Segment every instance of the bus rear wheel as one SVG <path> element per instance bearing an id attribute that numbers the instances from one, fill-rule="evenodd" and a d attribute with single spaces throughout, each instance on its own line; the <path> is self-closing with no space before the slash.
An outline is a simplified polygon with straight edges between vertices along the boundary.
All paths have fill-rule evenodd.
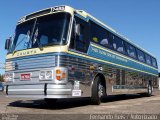
<path id="1" fill-rule="evenodd" d="M 152 96 L 153 88 L 152 84 L 151 83 L 150 81 L 147 86 L 147 92 L 145 93 L 141 93 L 139 94 L 143 97 L 148 97 Z"/>
<path id="2" fill-rule="evenodd" d="M 100 104 L 103 96 L 105 96 L 105 88 L 101 81 L 101 78 L 98 76 L 97 76 L 94 81 L 92 88 L 92 92 L 91 101 L 93 104 L 98 105 Z"/>
<path id="3" fill-rule="evenodd" d="M 152 84 L 149 82 L 148 85 L 147 90 L 147 94 L 145 94 L 149 97 L 152 96 L 153 88 Z"/>

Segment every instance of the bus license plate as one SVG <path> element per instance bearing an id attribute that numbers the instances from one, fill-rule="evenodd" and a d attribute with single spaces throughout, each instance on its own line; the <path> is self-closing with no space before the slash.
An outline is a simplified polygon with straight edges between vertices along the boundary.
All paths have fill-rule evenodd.
<path id="1" fill-rule="evenodd" d="M 30 74 L 21 74 L 21 80 L 30 80 Z"/>
<path id="2" fill-rule="evenodd" d="M 72 90 L 72 96 L 81 96 L 81 90 Z"/>

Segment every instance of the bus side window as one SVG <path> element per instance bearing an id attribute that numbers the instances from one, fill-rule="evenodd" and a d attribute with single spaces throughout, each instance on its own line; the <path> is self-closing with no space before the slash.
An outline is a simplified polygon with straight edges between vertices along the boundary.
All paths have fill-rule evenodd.
<path id="1" fill-rule="evenodd" d="M 121 53 L 125 54 L 124 43 L 124 41 L 118 37 L 113 35 L 112 37 L 113 43 L 112 42 L 113 48 L 113 49 Z"/>
<path id="2" fill-rule="evenodd" d="M 151 57 L 147 54 L 145 54 L 146 62 L 147 64 L 151 65 Z"/>
<path id="3" fill-rule="evenodd" d="M 137 49 L 138 60 L 142 62 L 146 62 L 145 61 L 144 51 L 143 53 L 141 50 Z"/>
<path id="4" fill-rule="evenodd" d="M 126 47 L 128 56 L 132 57 L 133 58 L 137 59 L 136 50 L 136 48 L 130 44 L 126 42 Z"/>
<path id="5" fill-rule="evenodd" d="M 98 44 L 103 46 L 107 48 L 111 48 L 111 41 L 109 37 L 109 33 L 110 35 L 109 31 L 108 31 L 102 27 L 98 25 L 92 21 L 90 22 L 91 24 L 91 41 Z"/>
<path id="6" fill-rule="evenodd" d="M 84 20 L 81 19 L 75 16 L 76 25 L 77 24 L 81 25 L 80 26 L 80 33 L 79 37 L 77 34 L 76 36 L 74 30 L 75 22 L 73 25 L 71 37 L 70 47 L 71 49 L 75 49 L 77 51 L 83 52 L 87 52 L 87 51 L 89 44 L 89 23 L 84 21 Z"/>
<path id="7" fill-rule="evenodd" d="M 86 48 L 86 44 L 85 46 L 86 42 L 84 38 L 84 31 L 85 33 L 84 27 L 81 23 L 80 25 L 80 35 L 76 37 L 76 43 L 75 47 L 76 45 L 76 50 L 80 51 L 81 52 L 85 52 Z"/>
<path id="8" fill-rule="evenodd" d="M 156 59 L 152 57 L 152 65 L 157 68 L 157 63 Z"/>

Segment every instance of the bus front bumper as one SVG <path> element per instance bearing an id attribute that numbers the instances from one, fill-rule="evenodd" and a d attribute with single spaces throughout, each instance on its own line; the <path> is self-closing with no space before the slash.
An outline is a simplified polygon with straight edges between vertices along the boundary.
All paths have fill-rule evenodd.
<path id="1" fill-rule="evenodd" d="M 74 96 L 72 94 L 72 86 L 70 85 L 60 84 L 62 85 L 56 84 L 52 84 L 44 83 L 46 84 L 26 85 L 6 85 L 5 88 L 6 95 L 9 97 L 21 97 L 38 98 L 73 98 Z"/>

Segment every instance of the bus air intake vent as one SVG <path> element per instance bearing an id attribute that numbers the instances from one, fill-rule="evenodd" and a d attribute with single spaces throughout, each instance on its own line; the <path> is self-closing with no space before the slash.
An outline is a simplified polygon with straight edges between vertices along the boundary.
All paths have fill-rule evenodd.
<path id="1" fill-rule="evenodd" d="M 27 16 L 26 15 L 26 20 L 33 18 L 37 16 L 38 16 L 50 13 L 51 12 L 51 8 L 47 9 L 34 13 Z"/>

